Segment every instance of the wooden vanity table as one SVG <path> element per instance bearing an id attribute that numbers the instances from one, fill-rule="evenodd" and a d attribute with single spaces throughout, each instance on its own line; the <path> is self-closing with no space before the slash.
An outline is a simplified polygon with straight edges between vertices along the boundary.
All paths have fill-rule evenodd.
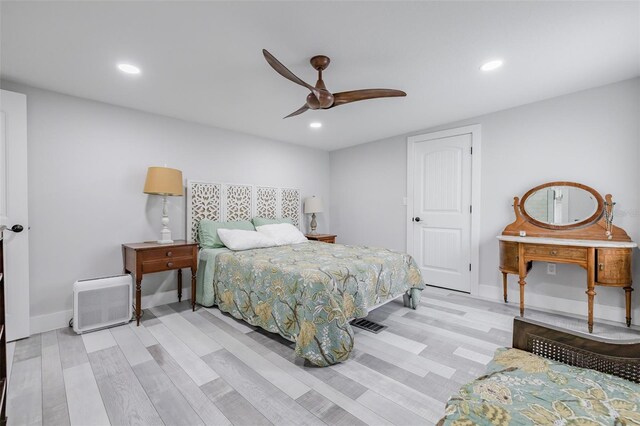
<path id="1" fill-rule="evenodd" d="M 631 269 L 633 250 L 637 246 L 622 229 L 612 225 L 613 203 L 610 194 L 603 199 L 595 190 L 584 185 L 570 182 L 551 182 L 534 188 L 526 193 L 520 202 L 518 197 L 513 198 L 516 221 L 506 227 L 499 239 L 500 251 L 500 270 L 503 275 L 504 302 L 507 302 L 507 274 L 519 275 L 520 295 L 520 315 L 524 316 L 525 279 L 534 261 L 573 264 L 583 267 L 587 272 L 588 322 L 589 333 L 593 332 L 593 306 L 596 285 L 610 287 L 620 287 L 624 289 L 626 306 L 626 325 L 631 325 L 631 302 L 632 282 Z"/>

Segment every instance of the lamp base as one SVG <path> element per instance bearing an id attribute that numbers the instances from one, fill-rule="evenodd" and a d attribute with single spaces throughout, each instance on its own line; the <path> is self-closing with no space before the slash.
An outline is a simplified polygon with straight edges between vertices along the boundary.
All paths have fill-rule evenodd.
<path id="1" fill-rule="evenodd" d="M 310 234 L 314 234 L 318 233 L 316 231 L 317 227 L 316 214 L 314 213 L 312 213 L 312 219 L 310 223 L 310 230 L 311 230 Z"/>
<path id="2" fill-rule="evenodd" d="M 161 231 L 161 236 L 159 240 L 156 241 L 160 244 L 169 244 L 174 242 L 171 237 L 171 232 L 168 226 L 169 225 L 169 221 L 167 203 L 167 197 L 163 195 L 163 210 L 162 223 L 163 227 Z"/>
<path id="3" fill-rule="evenodd" d="M 169 228 L 163 228 L 161 232 L 161 237 L 157 242 L 157 243 L 162 244 L 169 244 L 174 242 L 171 238 L 171 232 Z"/>

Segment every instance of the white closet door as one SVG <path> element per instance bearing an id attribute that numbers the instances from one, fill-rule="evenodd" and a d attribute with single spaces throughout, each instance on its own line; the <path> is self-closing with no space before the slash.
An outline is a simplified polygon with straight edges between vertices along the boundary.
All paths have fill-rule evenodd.
<path id="1" fill-rule="evenodd" d="M 413 212 L 412 216 L 413 248 L 412 253 L 422 272 L 424 280 L 427 284 L 461 291 L 470 292 L 471 235 L 471 155 L 472 135 L 467 133 L 438 139 L 416 142 L 414 146 L 413 167 Z"/>
<path id="2" fill-rule="evenodd" d="M 23 229 L 21 232 L 4 231 L 5 306 L 5 323 L 8 342 L 30 336 L 29 289 L 29 264 L 28 215 L 27 158 L 26 95 L 2 90 L 0 94 L 0 224 L 10 229 L 15 225 L 21 225 Z"/>

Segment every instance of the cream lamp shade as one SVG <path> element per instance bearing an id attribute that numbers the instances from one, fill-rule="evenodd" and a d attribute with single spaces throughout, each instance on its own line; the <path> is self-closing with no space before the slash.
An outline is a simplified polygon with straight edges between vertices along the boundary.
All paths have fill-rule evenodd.
<path id="1" fill-rule="evenodd" d="M 304 208 L 304 213 L 306 214 L 323 212 L 323 206 L 322 199 L 318 197 L 314 196 L 313 197 L 309 197 L 305 199 Z"/>
<path id="2" fill-rule="evenodd" d="M 163 167 L 149 167 L 147 173 L 144 189 L 144 193 L 156 195 L 183 196 L 183 185 L 182 172 L 176 169 Z"/>
<path id="3" fill-rule="evenodd" d="M 183 190 L 182 172 L 176 169 L 164 167 L 149 167 L 147 173 L 146 179 L 143 192 L 147 194 L 158 195 L 163 197 L 162 225 L 161 236 L 157 243 L 173 243 L 171 236 L 171 232 L 169 228 L 169 221 L 167 203 L 167 196 L 183 196 Z"/>

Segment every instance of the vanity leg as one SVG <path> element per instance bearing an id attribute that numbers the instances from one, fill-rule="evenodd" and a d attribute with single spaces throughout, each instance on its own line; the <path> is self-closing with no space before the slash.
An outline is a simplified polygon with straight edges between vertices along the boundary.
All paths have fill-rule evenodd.
<path id="1" fill-rule="evenodd" d="M 504 301 L 506 304 L 508 299 L 507 292 L 507 273 L 504 272 L 502 273 L 503 277 L 503 293 Z"/>
<path id="2" fill-rule="evenodd" d="M 596 295 L 595 288 L 595 249 L 590 246 L 587 250 L 587 289 L 586 293 L 588 297 L 588 329 L 589 333 L 593 333 L 593 310 L 594 296 Z"/>
<path id="3" fill-rule="evenodd" d="M 520 276 L 519 282 L 520 288 L 520 316 L 523 317 L 524 315 L 524 295 L 526 282 L 524 278 L 524 276 Z"/>
<path id="4" fill-rule="evenodd" d="M 526 282 L 525 279 L 527 271 L 525 262 L 524 249 L 524 244 L 518 243 L 518 269 L 519 275 L 520 297 L 520 316 L 524 318 L 524 311 L 525 307 L 524 302 L 524 295 Z"/>
<path id="5" fill-rule="evenodd" d="M 594 297 L 596 293 L 593 287 L 591 287 L 587 290 L 586 294 L 588 295 L 588 329 L 589 333 L 593 333 L 593 309 Z"/>
<path id="6" fill-rule="evenodd" d="M 181 302 L 182 292 L 182 270 L 180 269 L 179 268 L 177 272 L 178 290 L 178 301 Z"/>
<path id="7" fill-rule="evenodd" d="M 631 293 L 634 289 L 630 286 L 626 286 L 628 287 L 624 287 L 625 292 L 626 308 L 626 323 L 627 327 L 630 327 L 631 323 Z"/>

